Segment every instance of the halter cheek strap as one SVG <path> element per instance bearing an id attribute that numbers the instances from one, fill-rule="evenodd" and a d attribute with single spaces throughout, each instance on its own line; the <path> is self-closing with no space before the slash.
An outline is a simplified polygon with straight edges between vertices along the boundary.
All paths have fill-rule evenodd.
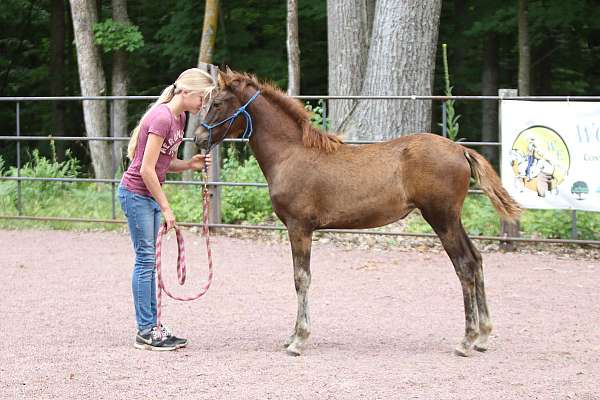
<path id="1" fill-rule="evenodd" d="M 246 126 L 244 132 L 241 137 L 245 139 L 249 139 L 253 132 L 253 126 L 252 119 L 250 115 L 245 109 L 261 94 L 259 89 L 244 105 L 239 108 L 229 117 L 221 121 L 211 125 L 207 124 L 203 121 L 201 124 L 208 132 L 208 148 L 207 152 L 211 152 L 210 151 L 214 145 L 212 141 L 212 129 L 222 125 L 228 122 L 227 130 L 223 136 L 224 138 L 229 131 L 233 123 L 240 114 L 243 115 L 246 121 Z"/>

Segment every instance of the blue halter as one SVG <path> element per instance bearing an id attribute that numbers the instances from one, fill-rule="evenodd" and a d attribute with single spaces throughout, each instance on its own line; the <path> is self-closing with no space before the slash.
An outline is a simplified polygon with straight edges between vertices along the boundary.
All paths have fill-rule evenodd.
<path id="1" fill-rule="evenodd" d="M 243 115 L 246 121 L 246 126 L 244 132 L 241 137 L 245 139 L 249 139 L 253 132 L 253 128 L 252 119 L 250 115 L 245 109 L 261 94 L 259 89 L 246 103 L 237 110 L 229 117 L 219 122 L 212 125 L 209 125 L 204 122 L 200 123 L 208 132 L 208 148 L 207 152 L 210 152 L 213 146 L 212 139 L 212 129 L 224 124 L 224 123 L 229 122 L 227 129 L 223 137 L 225 137 L 229 131 L 233 123 L 237 117 L 241 114 Z"/>

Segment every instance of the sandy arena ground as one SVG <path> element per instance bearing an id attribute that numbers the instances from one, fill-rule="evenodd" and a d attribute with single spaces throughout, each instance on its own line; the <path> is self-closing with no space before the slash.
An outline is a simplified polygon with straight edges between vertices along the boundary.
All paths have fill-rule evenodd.
<path id="1" fill-rule="evenodd" d="M 461 359 L 452 353 L 465 328 L 460 284 L 446 255 L 438 251 L 345 249 L 332 243 L 313 243 L 312 282 L 309 294 L 313 336 L 301 357 L 288 357 L 282 347 L 295 322 L 296 299 L 288 244 L 214 236 L 215 283 L 206 296 L 192 304 L 165 300 L 164 322 L 191 342 L 187 348 L 165 353 L 135 350 L 132 345 L 135 332 L 130 283 L 133 253 L 127 233 L 44 231 L 0 231 L 0 333 L 4 347 L 0 354 L 0 399 L 138 399 L 142 398 L 207 399 L 600 399 L 600 263 L 597 259 L 559 255 L 484 252 L 488 302 L 495 327 L 488 352 Z M 174 234 L 165 244 L 164 264 L 170 288 L 180 294 L 193 292 L 207 278 L 202 237 L 185 231 L 189 279 L 184 288 L 176 287 Z"/>

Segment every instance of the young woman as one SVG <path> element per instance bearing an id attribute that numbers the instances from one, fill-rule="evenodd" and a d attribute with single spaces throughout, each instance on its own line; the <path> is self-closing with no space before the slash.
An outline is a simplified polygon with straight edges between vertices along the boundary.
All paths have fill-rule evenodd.
<path id="1" fill-rule="evenodd" d="M 119 189 L 119 197 L 123 211 L 126 216 L 135 254 L 135 264 L 132 276 L 132 288 L 137 327 L 137 333 L 134 346 L 140 349 L 168 351 L 187 345 L 187 340 L 174 336 L 166 326 L 157 326 L 155 262 L 155 243 L 161 223 L 161 212 L 168 230 L 175 226 L 175 216 L 161 187 L 167 172 L 181 172 L 187 170 L 201 170 L 205 165 L 210 165 L 210 156 L 196 155 L 189 160 L 181 160 L 177 158 L 177 151 L 184 135 L 185 117 L 184 112 L 198 113 L 207 102 L 216 85 L 209 74 L 197 68 L 192 68 L 183 72 L 173 84 L 164 89 L 159 98 L 145 113 L 132 133 L 128 148 L 128 154 L 131 164 L 123 176 Z"/>

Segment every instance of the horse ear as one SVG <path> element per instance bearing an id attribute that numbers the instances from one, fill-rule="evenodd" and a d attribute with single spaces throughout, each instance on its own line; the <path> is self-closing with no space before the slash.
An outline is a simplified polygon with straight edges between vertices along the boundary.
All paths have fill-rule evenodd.
<path id="1" fill-rule="evenodd" d="M 218 85 L 221 89 L 225 87 L 226 83 L 225 77 L 225 73 L 219 70 L 218 73 Z"/>
<path id="2" fill-rule="evenodd" d="M 227 64 L 226 67 L 226 74 L 230 75 L 230 74 L 234 73 L 233 72 Z"/>

